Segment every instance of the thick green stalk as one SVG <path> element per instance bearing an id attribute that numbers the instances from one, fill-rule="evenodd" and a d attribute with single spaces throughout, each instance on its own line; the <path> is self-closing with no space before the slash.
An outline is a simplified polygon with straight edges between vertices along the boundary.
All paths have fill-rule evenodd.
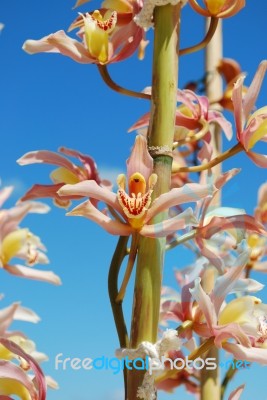
<path id="1" fill-rule="evenodd" d="M 172 161 L 171 150 L 173 145 L 178 67 L 178 41 L 180 5 L 175 6 L 167 5 L 155 8 L 154 15 L 155 32 L 154 41 L 153 77 L 151 103 L 151 115 L 148 138 L 149 150 L 154 160 L 154 172 L 159 176 L 154 192 L 154 198 L 170 190 L 171 168 Z M 140 238 L 137 262 L 131 332 L 130 347 L 135 348 L 143 341 L 156 342 L 157 338 L 161 288 L 162 274 L 166 241 L 162 239 Z M 138 387 L 142 384 L 145 371 L 131 370 L 128 374 L 128 400 L 136 400 Z M 155 218 L 152 222 L 161 222 L 166 216 L 165 212 Z"/>
<path id="2" fill-rule="evenodd" d="M 206 49 L 206 72 L 211 74 L 212 78 L 206 81 L 206 91 L 210 102 L 214 101 L 218 97 L 222 96 L 223 92 L 222 87 L 222 80 L 216 70 L 217 65 L 222 57 L 222 24 L 220 20 L 215 34 Z M 218 367 L 214 370 L 203 369 L 201 372 L 201 400 L 220 400 L 220 379 L 219 358 L 219 351 L 214 345 L 205 356 L 208 358 L 215 358 L 217 362 Z M 218 126 L 213 125 L 211 129 L 213 152 L 214 157 L 220 157 L 222 152 L 221 131 Z M 205 291 L 208 293 L 213 289 L 217 274 L 216 269 L 212 267 L 206 270 L 202 278 L 202 285 Z M 221 164 L 217 164 L 212 170 L 214 179 L 216 179 L 222 172 Z M 213 206 L 218 206 L 221 204 L 220 193 L 218 192 L 212 203 Z"/>

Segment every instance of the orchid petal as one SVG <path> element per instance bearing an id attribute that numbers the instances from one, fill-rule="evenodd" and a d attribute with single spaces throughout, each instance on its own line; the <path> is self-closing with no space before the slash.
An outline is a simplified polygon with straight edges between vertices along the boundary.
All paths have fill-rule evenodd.
<path id="1" fill-rule="evenodd" d="M 236 215 L 228 217 L 213 217 L 207 225 L 198 229 L 201 237 L 207 239 L 211 238 L 215 234 L 223 230 L 227 230 L 235 228 L 236 229 L 240 229 L 247 230 L 261 234 L 266 235 L 267 233 L 262 225 L 258 222 L 252 217 L 248 215 L 244 214 L 245 215 Z"/>
<path id="2" fill-rule="evenodd" d="M 60 155 L 55 152 L 43 150 L 38 150 L 40 151 L 34 151 L 26 153 L 26 154 L 19 159 L 17 161 L 18 164 L 22 166 L 38 163 L 43 163 L 55 165 L 65 168 L 70 171 L 75 175 L 79 175 L 80 172 L 78 167 L 70 161 L 64 157 Z"/>
<path id="3" fill-rule="evenodd" d="M 215 182 L 215 187 L 219 189 L 220 189 L 231 179 L 238 174 L 241 170 L 242 169 L 234 168 L 224 173 L 217 178 Z"/>
<path id="4" fill-rule="evenodd" d="M 228 339 L 234 339 L 242 345 L 248 347 L 250 347 L 250 340 L 246 333 L 244 332 L 238 323 L 228 323 L 227 325 L 214 327 L 214 332 L 215 338 L 214 342 L 215 346 L 220 347 L 218 348 L 224 347 L 223 344 Z"/>
<path id="5" fill-rule="evenodd" d="M 258 166 L 263 168 L 267 168 L 267 155 L 264 155 L 252 152 L 253 151 L 248 151 L 247 154 L 250 159 Z"/>
<path id="6" fill-rule="evenodd" d="M 234 109 L 235 124 L 236 124 L 238 142 L 239 141 L 241 140 L 241 136 L 240 136 L 242 132 L 244 124 L 243 115 L 242 103 L 243 93 L 243 84 L 245 77 L 243 73 L 238 79 L 234 86 L 232 93 L 232 98 Z"/>
<path id="7" fill-rule="evenodd" d="M 17 395 L 23 400 L 29 400 L 37 398 L 36 390 L 32 381 L 23 370 L 16 365 L 8 361 L 0 360 L 0 395 Z"/>
<path id="8" fill-rule="evenodd" d="M 198 222 L 195 217 L 191 208 L 189 208 L 177 216 L 166 220 L 159 223 L 148 225 L 143 226 L 139 233 L 143 236 L 150 237 L 165 237 L 178 230 L 186 228 L 188 226 L 197 225 Z"/>
<path id="9" fill-rule="evenodd" d="M 38 400 L 45 400 L 46 398 L 46 383 L 44 375 L 40 367 L 36 361 L 35 362 L 34 358 L 27 354 L 17 345 L 13 342 L 9 340 L 2 338 L 1 337 L 0 342 L 0 343 L 13 353 L 24 359 L 29 365 L 35 374 L 36 381 L 39 392 Z"/>
<path id="10" fill-rule="evenodd" d="M 232 267 L 223 275 L 217 278 L 216 281 L 213 292 L 212 293 L 211 298 L 213 302 L 216 314 L 218 314 L 222 304 L 225 298 L 231 291 L 235 285 L 237 280 L 240 276 L 248 261 L 250 252 L 245 250 L 237 259 Z"/>
<path id="11" fill-rule="evenodd" d="M 253 279 L 249 279 L 248 278 L 244 279 L 240 279 L 236 281 L 232 289 L 229 293 L 243 292 L 247 292 L 249 293 L 253 292 L 257 292 L 263 289 L 264 287 L 264 285 L 257 281 Z M 253 270 L 255 270 L 254 265 L 253 266 Z"/>
<path id="12" fill-rule="evenodd" d="M 13 303 L 13 304 L 5 308 L 0 310 L 0 332 L 4 333 L 8 328 L 12 322 L 13 321 L 16 310 L 19 306 L 19 303 Z"/>
<path id="13" fill-rule="evenodd" d="M 150 113 L 146 113 L 135 123 L 130 127 L 128 131 L 129 133 L 135 130 L 137 130 L 148 126 L 149 123 Z"/>
<path id="14" fill-rule="evenodd" d="M 25 321 L 27 322 L 36 323 L 40 321 L 40 317 L 32 310 L 28 308 L 20 306 L 19 306 L 15 309 L 14 318 L 16 320 Z"/>
<path id="15" fill-rule="evenodd" d="M 83 44 L 67 36 L 63 30 L 55 32 L 54 34 L 46 36 L 39 40 L 27 40 L 23 46 L 23 50 L 30 54 L 36 54 L 41 52 L 60 53 L 71 58 L 76 62 L 88 64 L 89 63 L 94 63 L 95 59 L 91 57 L 89 53 Z"/>
<path id="16" fill-rule="evenodd" d="M 24 195 L 21 199 L 20 201 L 24 201 L 33 199 L 38 198 L 53 198 L 57 200 L 55 201 L 60 201 L 62 200 L 58 194 L 58 190 L 63 186 L 64 186 L 64 183 L 58 183 L 60 184 L 44 185 L 36 184 L 31 187 Z M 82 197 L 80 196 L 76 196 L 78 197 L 72 196 L 68 196 L 70 197 L 65 196 L 64 200 L 73 199 L 77 198 L 78 199 Z"/>
<path id="17" fill-rule="evenodd" d="M 243 110 L 245 119 L 246 121 L 250 113 L 253 108 L 258 97 L 261 86 L 267 69 L 267 60 L 263 60 L 260 64 L 256 72 L 252 82 L 248 89 L 248 90 L 244 98 L 243 105 Z"/>
<path id="18" fill-rule="evenodd" d="M 189 202 L 196 202 L 205 197 L 209 195 L 214 193 L 217 189 L 212 185 L 203 185 L 195 183 L 189 183 L 180 188 L 174 188 L 169 192 L 161 195 L 154 201 L 152 205 L 148 211 L 146 216 L 145 221 L 146 222 L 162 211 L 166 210 L 173 206 L 178 205 Z"/>
<path id="19" fill-rule="evenodd" d="M 8 186 L 10 187 L 6 187 L 1 190 L 0 191 L 0 207 L 2 207 L 5 202 L 10 196 L 14 189 L 14 187 L 12 186 Z"/>
<path id="20" fill-rule="evenodd" d="M 66 215 L 71 216 L 83 216 L 95 222 L 99 225 L 109 233 L 114 235 L 127 236 L 131 235 L 134 230 L 131 226 L 115 220 L 113 220 L 101 212 L 95 207 L 92 204 L 89 200 L 84 202 L 76 207 Z"/>
<path id="21" fill-rule="evenodd" d="M 196 300 L 206 319 L 207 324 L 211 330 L 214 324 L 215 326 L 217 322 L 217 318 L 214 307 L 210 297 L 204 291 L 200 283 L 201 282 L 201 278 L 197 278 L 195 281 L 195 285 L 193 289 L 188 289 L 191 293 L 193 298 Z"/>
<path id="22" fill-rule="evenodd" d="M 202 239 L 201 237 L 196 236 L 196 242 L 200 250 L 202 255 L 207 258 L 212 265 L 214 265 L 220 274 L 224 273 L 225 265 L 223 259 L 206 246 L 206 245 Z"/>
<path id="23" fill-rule="evenodd" d="M 148 151 L 147 146 L 147 142 L 145 138 L 141 135 L 137 135 L 133 149 L 129 158 L 127 161 L 127 170 L 128 180 L 133 174 L 137 172 L 143 175 L 147 183 L 149 178 L 153 171 L 153 160 Z"/>
<path id="24" fill-rule="evenodd" d="M 59 196 L 68 196 L 73 195 L 80 196 L 84 196 L 102 201 L 108 204 L 118 212 L 122 215 L 122 210 L 117 198 L 116 194 L 100 186 L 93 180 L 87 180 L 78 183 L 74 185 L 65 185 L 60 188 L 58 192 Z"/>
<path id="25" fill-rule="evenodd" d="M 100 183 L 100 179 L 98 173 L 96 164 L 94 160 L 94 159 L 87 155 L 79 152 L 75 150 L 64 147 L 59 147 L 58 151 L 68 156 L 76 157 L 77 158 L 81 161 L 86 171 L 88 176 L 87 179 L 92 179 L 94 180 L 98 183 Z"/>
<path id="26" fill-rule="evenodd" d="M 208 112 L 208 119 L 210 122 L 214 122 L 218 124 L 221 128 L 225 134 L 226 138 L 230 141 L 232 139 L 233 133 L 232 124 L 227 120 L 225 118 L 220 112 L 214 111 L 212 110 Z"/>
<path id="27" fill-rule="evenodd" d="M 20 265 L 11 265 L 13 266 L 6 264 L 8 265 L 4 265 L 4 269 L 8 271 L 10 274 L 21 277 L 29 279 L 38 280 L 50 283 L 57 285 L 61 285 L 61 281 L 59 277 L 51 271 L 43 271 L 28 267 L 27 267 Z"/>
<path id="28" fill-rule="evenodd" d="M 233 391 L 231 393 L 228 400 L 239 400 L 241 395 L 243 392 L 245 385 L 242 385 L 240 386 Z"/>
<path id="29" fill-rule="evenodd" d="M 261 348 L 250 347 L 248 348 L 240 344 L 230 343 L 226 343 L 222 345 L 224 349 L 229 352 L 232 353 L 237 360 L 243 360 L 251 362 L 257 362 L 263 365 L 267 365 L 267 349 Z"/>

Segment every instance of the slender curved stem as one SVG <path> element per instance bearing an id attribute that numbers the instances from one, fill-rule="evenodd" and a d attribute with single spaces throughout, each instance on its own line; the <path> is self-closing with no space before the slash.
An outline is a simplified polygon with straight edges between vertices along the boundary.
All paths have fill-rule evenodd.
<path id="1" fill-rule="evenodd" d="M 192 239 L 196 236 L 196 230 L 194 230 L 189 232 L 188 232 L 178 238 L 170 243 L 166 245 L 165 249 L 168 250 L 172 249 L 179 245 L 184 243 Z"/>
<path id="2" fill-rule="evenodd" d="M 146 100 L 150 100 L 151 99 L 151 95 L 146 93 L 138 92 L 127 89 L 120 86 L 115 82 L 114 82 L 109 73 L 106 65 L 97 65 L 98 69 L 102 78 L 107 85 L 113 90 L 121 94 L 127 95 L 132 97 L 146 99 Z"/>
<path id="3" fill-rule="evenodd" d="M 194 46 L 183 49 L 180 50 L 179 53 L 180 56 L 192 53 L 200 50 L 204 48 L 211 40 L 216 30 L 218 23 L 219 19 L 214 17 L 212 17 L 210 23 L 209 28 L 206 34 L 206 35 L 202 41 L 195 45 Z"/>
<path id="4" fill-rule="evenodd" d="M 122 302 L 118 303 L 116 302 L 116 298 L 118 294 L 118 277 L 121 266 L 124 259 L 127 253 L 127 247 L 128 237 L 121 236 L 119 239 L 114 253 L 111 261 L 108 278 L 108 286 L 109 296 L 113 314 L 115 324 L 121 348 L 127 348 L 129 345 L 129 340 L 126 325 L 124 318 L 122 306 Z M 128 369 L 124 368 L 124 378 L 125 396 L 125 400 L 127 399 L 127 370 Z"/>
<path id="5" fill-rule="evenodd" d="M 223 400 L 225 392 L 229 383 L 236 373 L 238 369 L 236 368 L 235 367 L 236 360 L 234 359 L 230 365 L 228 369 L 222 382 L 221 389 L 221 400 Z"/>
<path id="6" fill-rule="evenodd" d="M 135 261 L 136 257 L 139 240 L 139 235 L 138 233 L 134 233 L 132 237 L 132 241 L 129 254 L 128 261 L 125 273 L 121 287 L 116 298 L 116 302 L 119 303 L 123 301 L 128 283 L 131 276 Z"/>
<path id="7" fill-rule="evenodd" d="M 238 142 L 235 146 L 221 154 L 216 157 L 209 162 L 208 163 L 190 167 L 181 167 L 175 168 L 175 166 L 172 170 L 173 173 L 182 172 L 199 172 L 212 168 L 223 161 L 231 157 L 244 150 L 243 146 L 239 143 Z"/>

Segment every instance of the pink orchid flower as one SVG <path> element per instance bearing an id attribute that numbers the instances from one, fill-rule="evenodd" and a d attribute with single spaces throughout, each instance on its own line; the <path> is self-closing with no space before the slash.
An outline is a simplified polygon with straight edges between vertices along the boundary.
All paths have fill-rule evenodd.
<path id="1" fill-rule="evenodd" d="M 5 360 L 0 360 L 0 398 L 11 399 L 10 395 L 17 395 L 22 399 L 41 400 L 45 400 L 47 388 L 45 377 L 38 363 L 29 355 L 16 344 L 12 341 L 4 338 L 0 338 L 0 345 L 5 347 L 10 352 L 22 359 L 27 366 L 27 368 L 33 370 L 36 379 L 31 379 L 27 373 L 18 365 Z"/>
<path id="2" fill-rule="evenodd" d="M 206 8 L 200 6 L 197 0 L 189 0 L 189 3 L 195 11 L 206 17 L 226 18 L 234 16 L 237 13 L 245 6 L 245 0 L 223 0 L 219 1 L 209 0 L 203 0 Z"/>
<path id="3" fill-rule="evenodd" d="M 61 283 L 60 278 L 51 271 L 40 271 L 32 267 L 37 263 L 47 264 L 49 262 L 47 257 L 44 252 L 46 250 L 40 239 L 36 236 L 27 228 L 20 228 L 19 224 L 28 213 L 45 213 L 49 211 L 49 207 L 44 204 L 36 202 L 27 202 L 18 204 L 14 207 L 9 209 L 0 209 L 0 267 L 9 272 L 10 274 L 26 278 L 45 281 L 57 285 Z M 0 191 L 0 203 L 3 203 L 11 192 L 11 188 L 7 188 Z M 19 258 L 26 261 L 28 266 L 17 264 L 11 264 L 12 258 Z"/>
<path id="4" fill-rule="evenodd" d="M 60 154 L 50 151 L 42 150 L 38 151 L 34 151 L 27 153 L 17 160 L 18 164 L 23 166 L 26 165 L 38 163 L 44 163 L 59 166 L 50 175 L 51 180 L 53 181 L 53 185 L 42 185 L 36 184 L 22 197 L 21 201 L 30 200 L 40 198 L 53 198 L 55 204 L 61 207 L 68 208 L 71 203 L 71 199 L 81 198 L 80 197 L 74 196 L 67 197 L 63 199 L 57 193 L 62 186 L 66 184 L 74 184 L 89 179 L 94 180 L 99 184 L 111 187 L 110 181 L 101 180 L 98 173 L 96 164 L 92 158 L 77 151 L 62 147 L 58 151 L 63 154 L 68 156 L 77 158 L 80 162 L 81 166 L 75 164 L 65 157 Z"/>
<path id="5" fill-rule="evenodd" d="M 230 110 L 228 111 L 233 111 L 233 107 L 232 96 L 234 85 L 239 77 L 242 76 L 242 71 L 240 66 L 235 60 L 226 58 L 221 60 L 217 66 L 217 70 L 224 79 L 226 83 L 226 87 L 222 96 L 217 102 L 225 109 Z M 243 97 L 247 91 L 247 87 L 243 86 Z"/>
<path id="6" fill-rule="evenodd" d="M 85 196 L 105 202 L 112 210 L 112 214 L 118 216 L 115 220 L 98 210 L 89 200 L 79 205 L 66 215 L 84 216 L 97 223 L 108 232 L 115 235 L 127 236 L 132 234 L 137 231 L 143 236 L 152 237 L 164 237 L 180 229 L 184 229 L 187 225 L 194 225 L 196 221 L 191 208 L 189 208 L 182 213 L 172 218 L 167 219 L 161 223 L 149 224 L 155 215 L 176 205 L 191 202 L 195 202 L 217 189 L 210 185 L 202 185 L 194 183 L 186 185 L 181 188 L 176 188 L 167 193 L 160 195 L 157 199 L 152 202 L 152 193 L 158 177 L 153 173 L 153 159 L 149 154 L 147 148 L 147 140 L 142 136 L 138 134 L 130 157 L 127 162 L 127 171 L 128 189 L 129 195 L 126 191 L 126 178 L 123 174 L 118 176 L 118 184 L 119 188 L 116 194 L 100 186 L 94 181 L 90 180 L 78 183 L 74 185 L 65 185 L 58 192 L 60 196 Z"/>
<path id="7" fill-rule="evenodd" d="M 137 0 L 105 0 L 102 4 L 102 8 L 89 13 L 81 14 L 71 25 L 70 30 L 79 27 L 78 37 L 82 40 L 78 41 L 67 36 L 63 30 L 57 32 L 47 36 L 39 40 L 28 40 L 24 43 L 23 48 L 27 53 L 32 54 L 43 52 L 47 52 L 60 53 L 71 58 L 76 62 L 88 64 L 94 63 L 103 65 L 120 61 L 131 56 L 137 49 L 144 37 L 144 30 L 134 23 L 134 17 L 141 9 L 142 3 Z M 85 3 L 84 1 L 77 4 L 78 5 Z"/>
<path id="8" fill-rule="evenodd" d="M 252 362 L 257 362 L 267 365 L 267 331 L 266 327 L 267 313 L 267 305 L 261 303 L 261 299 L 249 295 L 237 298 L 231 301 L 225 306 L 223 306 L 224 299 L 228 294 L 240 289 L 236 284 L 248 260 L 248 254 L 245 252 L 238 257 L 236 264 L 223 275 L 217 279 L 213 291 L 209 295 L 205 293 L 200 283 L 201 279 L 196 279 L 194 288 L 189 290 L 194 299 L 197 303 L 199 308 L 196 313 L 200 312 L 205 317 L 205 321 L 194 322 L 194 331 L 204 337 L 214 337 L 214 342 L 217 347 L 222 348 L 233 354 L 236 359 L 244 360 Z M 244 286 L 241 284 L 241 291 L 244 291 Z M 231 339 L 230 343 L 227 339 Z M 248 288 L 250 284 L 248 281 Z"/>
<path id="9" fill-rule="evenodd" d="M 233 90 L 232 98 L 234 109 L 234 114 L 237 133 L 237 139 L 244 148 L 249 158 L 257 165 L 264 168 L 267 168 L 267 155 L 264 155 L 252 152 L 251 150 L 258 141 L 267 141 L 267 106 L 261 108 L 254 112 L 251 116 L 249 115 L 254 108 L 267 67 L 267 60 L 261 62 L 252 82 L 244 97 L 243 94 L 243 82 L 246 75 L 242 75 L 237 81 Z"/>
<path id="10" fill-rule="evenodd" d="M 223 116 L 219 111 L 209 109 L 209 103 L 207 97 L 203 96 L 199 96 L 190 90 L 182 90 L 178 89 L 177 94 L 177 101 L 183 104 L 177 107 L 175 123 L 176 130 L 174 139 L 179 145 L 198 140 L 204 137 L 208 142 L 210 140 L 209 129 L 209 123 L 217 123 L 225 133 L 228 140 L 230 140 L 232 136 L 232 126 Z M 129 130 L 129 132 L 147 127 L 149 123 L 150 113 L 147 113 L 140 118 Z M 150 90 L 146 89 L 146 93 Z"/>
<path id="11" fill-rule="evenodd" d="M 246 250 L 238 258 L 233 266 L 222 276 L 217 279 L 214 288 L 210 294 L 205 293 L 200 283 L 202 279 L 198 278 L 189 284 L 184 286 L 182 290 L 181 302 L 175 303 L 165 304 L 165 312 L 164 319 L 168 319 L 182 322 L 191 320 L 193 324 L 183 335 L 190 339 L 194 331 L 200 336 L 205 338 L 214 337 L 214 342 L 216 346 L 225 350 L 233 354 L 235 358 L 252 362 L 254 361 L 263 364 L 267 364 L 267 332 L 266 328 L 267 310 L 267 305 L 261 303 L 260 299 L 250 295 L 239 297 L 224 306 L 224 300 L 228 294 L 232 293 L 248 291 L 255 291 L 255 284 L 248 279 L 240 279 L 243 271 L 247 263 L 249 254 Z"/>

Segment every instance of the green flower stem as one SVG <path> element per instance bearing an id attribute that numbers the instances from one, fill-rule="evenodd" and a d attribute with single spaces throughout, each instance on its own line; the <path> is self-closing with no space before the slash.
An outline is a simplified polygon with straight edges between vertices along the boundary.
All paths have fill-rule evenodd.
<path id="1" fill-rule="evenodd" d="M 124 298 L 127 286 L 131 276 L 135 261 L 138 247 L 139 239 L 139 235 L 136 231 L 132 236 L 132 240 L 128 258 L 128 261 L 124 277 L 122 282 L 121 287 L 116 298 L 116 302 L 122 302 Z"/>
<path id="2" fill-rule="evenodd" d="M 113 90 L 121 94 L 126 95 L 131 97 L 140 98 L 144 99 L 149 100 L 151 99 L 151 95 L 145 93 L 133 91 L 120 86 L 115 82 L 114 82 L 109 73 L 106 65 L 97 65 L 98 69 L 101 76 L 104 82 Z"/>
<path id="3" fill-rule="evenodd" d="M 206 90 L 209 101 L 213 101 L 217 97 L 221 97 L 223 93 L 222 80 L 216 69 L 219 62 L 223 58 L 222 45 L 222 24 L 220 20 L 217 30 L 211 41 L 207 47 L 205 56 L 206 62 L 206 72 L 212 74 L 210 79 L 207 77 L 206 86 Z M 201 400 L 220 400 L 220 369 L 218 367 L 214 370 L 203 369 L 201 372 Z M 242 150 L 242 146 L 238 143 L 231 151 L 222 153 L 221 130 L 219 126 L 213 124 L 211 127 L 211 141 L 214 157 L 222 161 L 230 156 L 232 156 Z M 214 289 L 214 285 L 217 277 L 217 270 L 213 267 L 206 268 L 202 278 L 202 286 L 205 292 L 209 293 Z M 219 365 L 219 351 L 214 345 L 205 356 L 208 358 L 213 358 L 216 360 L 217 366 Z M 214 180 L 220 176 L 222 171 L 220 162 L 213 165 L 213 169 L 212 171 Z M 210 206 L 220 206 L 221 203 L 220 194 L 217 193 Z"/>
<path id="4" fill-rule="evenodd" d="M 234 359 L 232 363 L 230 365 L 228 369 L 222 382 L 221 389 L 221 400 L 225 399 L 224 398 L 224 395 L 228 385 L 233 378 L 236 373 L 239 370 L 237 369 L 235 363 L 236 365 L 237 360 Z"/>
<path id="5" fill-rule="evenodd" d="M 183 49 L 180 50 L 179 53 L 180 56 L 192 53 L 200 50 L 206 47 L 207 45 L 211 40 L 216 30 L 218 23 L 218 18 L 214 17 L 212 17 L 210 21 L 210 24 L 205 37 L 204 38 L 201 42 L 191 47 L 190 47 Z"/>
<path id="6" fill-rule="evenodd" d="M 172 158 L 172 151 L 176 105 L 176 99 L 178 67 L 178 41 L 180 10 L 180 6 L 165 5 L 154 9 L 154 25 L 155 29 L 154 42 L 153 77 L 151 103 L 151 116 L 148 134 L 148 143 L 150 153 L 154 159 L 154 171 L 159 177 L 153 193 L 154 198 L 170 190 Z M 132 317 L 130 347 L 135 349 L 142 341 L 148 341 L 153 343 L 157 341 L 162 275 L 166 240 L 141 237 L 139 242 Z M 128 372 L 128 400 L 137 400 L 137 389 L 141 386 L 145 372 L 134 369 Z M 166 218 L 166 212 L 157 216 L 151 223 L 161 222 Z"/>
<path id="7" fill-rule="evenodd" d="M 109 271 L 108 280 L 108 286 L 109 296 L 113 314 L 120 345 L 121 348 L 125 348 L 129 347 L 129 342 L 128 335 L 123 313 L 122 302 L 118 303 L 117 304 L 116 300 L 118 293 L 118 278 L 121 266 L 125 257 L 127 254 L 127 247 L 128 237 L 123 236 L 119 238 L 111 263 Z M 125 367 L 124 372 L 125 400 L 127 399 L 127 370 Z"/>
<path id="8" fill-rule="evenodd" d="M 181 244 L 185 243 L 190 240 L 194 238 L 196 236 L 197 232 L 196 230 L 191 230 L 193 231 L 188 232 L 183 235 L 179 237 L 175 240 L 168 244 L 166 246 L 165 250 L 170 250 Z"/>
<path id="9" fill-rule="evenodd" d="M 241 143 L 238 143 L 230 149 L 224 152 L 217 156 L 207 163 L 196 166 L 190 167 L 181 167 L 173 168 L 173 172 L 175 173 L 182 172 L 200 172 L 205 170 L 210 169 L 220 164 L 225 160 L 245 150 Z"/>

